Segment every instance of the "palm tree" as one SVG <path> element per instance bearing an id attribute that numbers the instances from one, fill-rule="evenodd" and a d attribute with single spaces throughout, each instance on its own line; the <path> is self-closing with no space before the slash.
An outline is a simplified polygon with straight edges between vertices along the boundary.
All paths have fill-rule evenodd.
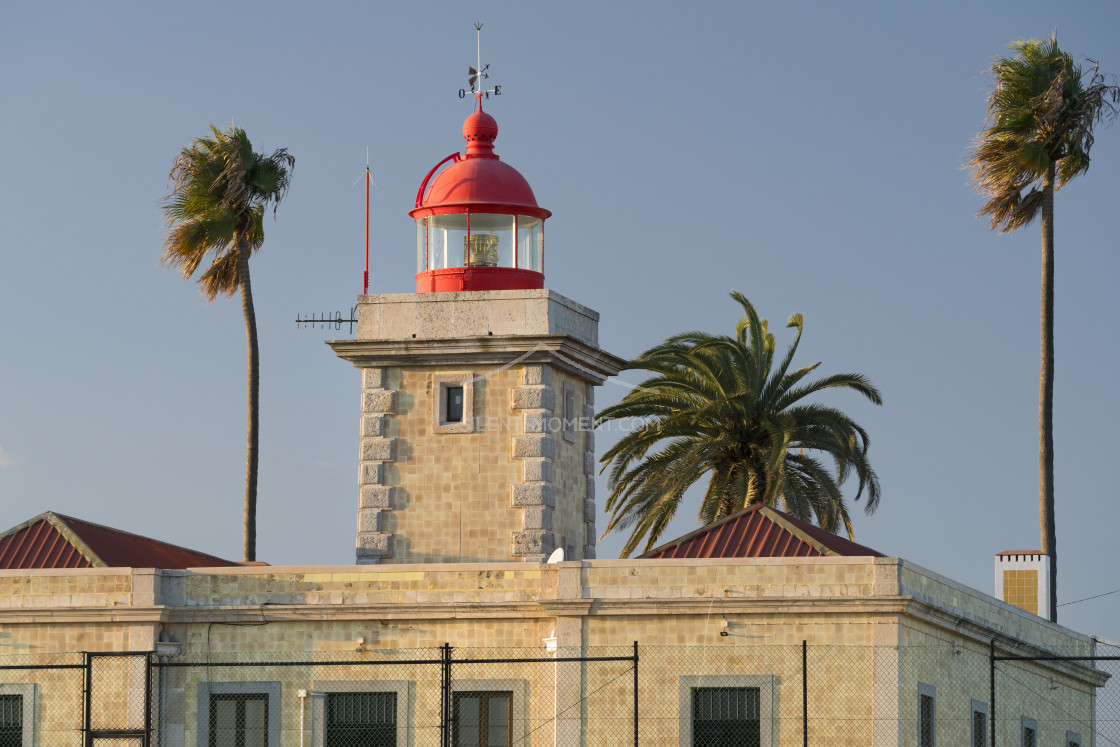
<path id="1" fill-rule="evenodd" d="M 1039 404 L 1039 508 L 1042 551 L 1050 557 L 1051 573 L 1049 609 L 1051 621 L 1057 622 L 1056 553 L 1052 423 L 1054 363 L 1053 332 L 1054 225 L 1053 220 L 1054 194 L 1071 179 L 1088 170 L 1095 125 L 1104 117 L 1115 117 L 1120 88 L 1107 84 L 1094 61 L 1092 70 L 1086 74 L 1070 55 L 1059 48 L 1054 34 L 1050 39 L 1016 42 L 1009 47 L 1016 52 L 1015 56 L 997 58 L 990 68 L 995 84 L 989 99 L 987 123 L 976 143 L 969 162 L 975 186 L 988 200 L 977 215 L 990 218 L 990 228 L 1005 233 L 1021 228 L 1041 216 L 1042 240 L 1040 389 Z"/>
<path id="2" fill-rule="evenodd" d="M 611 516 L 606 530 L 633 528 L 621 556 L 629 556 L 645 536 L 645 551 L 652 548 L 679 506 L 686 490 L 704 475 L 709 477 L 697 518 L 707 524 L 758 501 L 835 532 L 842 526 L 851 538 L 851 521 L 840 487 L 853 471 L 859 483 L 854 500 L 867 493 L 866 513 L 874 512 L 879 500 L 879 481 L 867 458 L 868 433 L 838 409 L 802 400 L 830 387 L 852 390 L 881 405 L 880 392 L 861 374 L 836 374 L 809 381 L 805 380 L 821 363 L 789 370 L 804 328 L 801 314 L 791 315 L 786 326 L 797 330 L 796 337 L 774 372 L 775 339 L 749 300 L 737 290 L 731 294 L 745 312 L 732 337 L 691 331 L 673 336 L 627 364 L 627 369 L 645 369 L 653 375 L 616 405 L 604 409 L 596 418 L 597 425 L 620 420 L 639 424 L 602 456 L 603 470 L 611 463 L 607 509 Z M 834 473 L 817 456 L 832 460 Z"/>
<path id="3" fill-rule="evenodd" d="M 211 125 L 211 136 L 199 138 L 181 150 L 170 172 L 171 190 L 162 207 L 170 228 L 163 246 L 162 262 L 181 270 L 185 280 L 192 277 L 208 255 L 213 255 L 209 267 L 196 279 L 209 303 L 219 295 L 231 296 L 240 290 L 248 347 L 248 409 L 243 554 L 245 561 L 256 559 L 256 500 L 259 428 L 259 353 L 249 268 L 249 255 L 259 250 L 264 240 L 263 215 L 270 202 L 274 210 L 286 193 L 295 159 L 282 148 L 267 156 L 255 153 L 244 130 L 235 126 L 224 132 Z"/>

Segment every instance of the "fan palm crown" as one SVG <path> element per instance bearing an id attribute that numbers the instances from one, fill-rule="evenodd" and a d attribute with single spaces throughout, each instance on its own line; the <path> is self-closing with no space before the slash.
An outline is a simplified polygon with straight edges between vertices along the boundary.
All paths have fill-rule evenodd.
<path id="1" fill-rule="evenodd" d="M 1039 486 L 1040 545 L 1050 560 L 1049 620 L 1057 622 L 1057 562 L 1054 490 L 1053 403 L 1054 371 L 1054 196 L 1069 180 L 1088 170 L 1095 125 L 1105 117 L 1115 117 L 1120 88 L 1107 82 L 1095 62 L 1091 71 L 1083 71 L 1070 55 L 1059 48 L 1054 34 L 1049 40 L 1033 40 L 1011 44 L 1014 56 L 997 58 L 990 69 L 995 85 L 989 97 L 987 123 L 976 143 L 969 164 L 975 186 L 987 199 L 977 216 L 990 218 L 990 229 L 1011 232 L 1041 218 L 1042 250 L 1040 304 Z"/>
<path id="2" fill-rule="evenodd" d="M 245 130 L 233 126 L 227 132 L 210 125 L 211 136 L 199 138 L 181 150 L 170 171 L 171 190 L 162 207 L 170 229 L 163 246 L 162 262 L 180 270 L 184 279 L 190 279 L 209 257 L 211 262 L 197 279 L 203 295 L 211 302 L 219 295 L 231 296 L 240 291 L 248 351 L 247 381 L 248 401 L 243 556 L 248 562 L 256 559 L 256 499 L 259 432 L 259 354 L 249 266 L 249 255 L 259 250 L 264 241 L 263 218 L 267 205 L 277 206 L 288 190 L 294 158 L 281 148 L 267 156 L 254 152 Z"/>
<path id="3" fill-rule="evenodd" d="M 1048 168 L 1054 166 L 1053 191 L 1060 190 L 1070 179 L 1087 171 L 1090 162 L 1089 153 L 1094 141 L 1094 127 L 1104 114 L 1114 114 L 1118 96 L 1118 87 L 1108 84 L 1095 65 L 1088 74 L 1057 46 L 1056 35 L 1047 40 L 1034 40 L 1012 43 L 1013 56 L 996 58 L 990 69 L 995 84 L 988 102 L 988 121 L 976 143 L 969 163 L 975 187 L 988 198 L 978 215 L 990 219 L 991 228 L 1011 232 L 1037 219 L 1043 208 Z"/>
<path id="4" fill-rule="evenodd" d="M 596 418 L 597 425 L 623 420 L 638 424 L 601 457 L 604 471 L 609 465 L 608 532 L 617 529 L 632 529 L 621 555 L 629 556 L 645 538 L 645 550 L 652 548 L 679 507 L 688 488 L 706 475 L 708 479 L 697 516 L 703 524 L 711 523 L 754 502 L 763 502 L 836 533 L 842 526 L 851 538 L 852 526 L 841 486 L 854 473 L 858 483 L 854 501 L 866 495 L 865 511 L 874 512 L 880 498 L 879 480 L 868 460 L 868 433 L 839 409 L 805 399 L 824 390 L 836 388 L 855 391 L 873 403 L 882 404 L 880 392 L 861 374 L 837 374 L 808 379 L 821 363 L 790 370 L 803 332 L 803 316 L 794 313 L 786 323 L 797 335 L 775 368 L 776 344 L 766 322 L 742 293 L 731 293 L 744 312 L 732 337 L 694 331 L 675 335 L 629 362 L 626 368 L 647 370 L 652 374 L 618 404 L 604 409 Z"/>

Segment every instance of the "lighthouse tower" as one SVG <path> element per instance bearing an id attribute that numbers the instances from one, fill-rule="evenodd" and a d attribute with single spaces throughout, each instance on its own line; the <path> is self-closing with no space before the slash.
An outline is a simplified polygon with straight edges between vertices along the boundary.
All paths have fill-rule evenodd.
<path id="1" fill-rule="evenodd" d="M 464 121 L 465 154 L 455 153 L 436 165 L 422 180 L 411 215 L 417 228 L 415 293 L 359 296 L 357 338 L 329 343 L 338 355 L 362 370 L 357 563 L 542 561 L 560 547 L 568 560 L 594 558 L 595 532 L 593 403 L 595 387 L 620 370 L 624 361 L 598 348 L 598 313 L 545 288 L 544 228 L 551 213 L 538 205 L 527 179 L 493 152 L 499 125 L 483 108 L 481 91 L 476 94 L 476 110 Z"/>

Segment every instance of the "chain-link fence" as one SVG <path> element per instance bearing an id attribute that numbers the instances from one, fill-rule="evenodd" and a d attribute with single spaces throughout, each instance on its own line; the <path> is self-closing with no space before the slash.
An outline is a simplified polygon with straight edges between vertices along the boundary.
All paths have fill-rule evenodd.
<path id="1" fill-rule="evenodd" d="M 16 655 L 0 656 L 0 746 L 5 747 L 36 747 L 40 746 L 82 747 L 86 732 L 84 698 L 87 665 L 84 654 L 42 655 Z"/>
<path id="2" fill-rule="evenodd" d="M 1120 663 L 1120 650 L 1113 646 L 1099 645 L 1097 655 L 1085 655 L 1081 652 L 1022 655 L 1008 652 L 992 645 L 991 686 L 996 707 L 992 714 L 989 728 L 991 743 L 997 745 L 1030 745 L 1059 744 L 1070 747 L 1085 747 L 1089 745 L 1120 747 Z"/>
<path id="3" fill-rule="evenodd" d="M 1024 654 L 1010 646 L 963 642 L 953 645 L 929 639 L 889 646 L 741 643 L 732 639 L 721 645 L 511 649 L 442 647 L 425 649 L 295 653 L 77 654 L 49 657 L 0 657 L 0 747 L 318 747 L 572 745 L 691 745 L 697 747 L 925 745 L 992 747 L 1120 745 L 1120 649 L 1092 657 L 1086 650 Z"/>

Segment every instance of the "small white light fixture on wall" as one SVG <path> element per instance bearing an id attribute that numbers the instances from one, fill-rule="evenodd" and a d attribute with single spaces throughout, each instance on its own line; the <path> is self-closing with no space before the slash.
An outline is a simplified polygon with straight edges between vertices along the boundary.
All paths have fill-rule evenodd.
<path id="1" fill-rule="evenodd" d="M 161 656 L 172 656 L 177 655 L 181 652 L 182 642 L 169 641 L 156 641 L 154 645 L 155 653 Z"/>

